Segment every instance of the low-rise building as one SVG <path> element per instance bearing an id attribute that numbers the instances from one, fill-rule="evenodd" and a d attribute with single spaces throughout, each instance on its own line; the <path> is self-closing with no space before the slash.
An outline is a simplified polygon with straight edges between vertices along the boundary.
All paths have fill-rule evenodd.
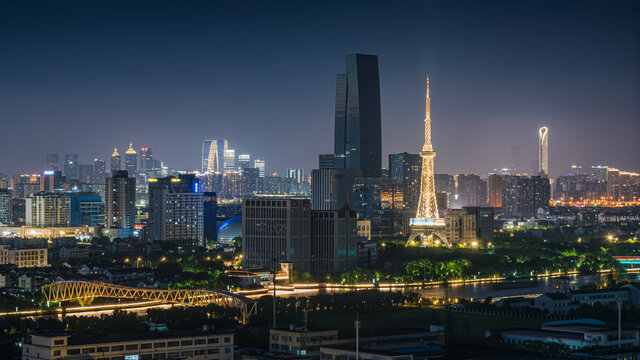
<path id="1" fill-rule="evenodd" d="M 25 267 L 44 267 L 49 266 L 47 256 L 47 248 L 20 248 L 22 249 L 11 248 L 7 245 L 0 245 L 0 265 L 6 265 L 8 264 L 15 265 L 20 268 Z"/>
<path id="2" fill-rule="evenodd" d="M 315 330 L 303 328 L 291 328 L 286 330 L 274 329 L 270 329 L 270 344 L 269 349 L 273 352 L 281 352 L 298 355 L 314 357 L 320 356 L 320 346 L 325 346 L 338 344 L 338 330 Z"/>
<path id="3" fill-rule="evenodd" d="M 563 293 L 547 293 L 537 297 L 534 301 L 534 307 L 539 310 L 551 314 L 566 315 L 572 310 L 576 309 L 577 305 L 572 303 L 572 299 L 567 295 Z"/>
<path id="4" fill-rule="evenodd" d="M 87 336 L 49 333 L 31 334 L 26 339 L 22 352 L 22 360 L 77 358 L 82 359 L 104 358 L 111 359 L 136 359 L 140 360 L 153 359 L 198 359 L 233 360 L 234 333 L 226 331 L 202 331 L 198 330 L 185 332 L 156 332 L 113 335 Z"/>
<path id="5" fill-rule="evenodd" d="M 550 343 L 554 343 L 566 346 L 572 350 L 577 350 L 593 346 L 606 347 L 620 346 L 623 347 L 634 347 L 640 345 L 640 329 L 622 329 L 620 333 L 620 342 L 618 339 L 618 329 L 606 326 L 603 322 L 593 319 L 582 319 L 580 320 L 558 321 L 543 324 L 540 329 L 513 329 L 487 332 L 487 337 L 493 335 L 499 335 L 503 342 L 515 345 L 529 345 L 536 342 Z"/>

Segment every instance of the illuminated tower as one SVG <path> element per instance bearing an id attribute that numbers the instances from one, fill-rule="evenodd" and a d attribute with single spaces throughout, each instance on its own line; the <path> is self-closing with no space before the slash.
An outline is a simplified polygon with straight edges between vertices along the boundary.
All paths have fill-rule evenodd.
<path id="1" fill-rule="evenodd" d="M 443 232 L 445 226 L 444 219 L 439 218 L 436 198 L 434 178 L 434 159 L 436 155 L 431 142 L 431 126 L 430 109 L 429 78 L 427 77 L 426 111 L 425 118 L 425 141 L 421 152 L 419 153 L 422 159 L 421 183 L 416 216 L 410 220 L 411 233 L 407 241 L 407 246 L 415 244 L 416 240 L 422 246 L 437 246 L 442 243 L 448 246 L 449 244 Z"/>
<path id="2" fill-rule="evenodd" d="M 116 147 L 111 157 L 111 173 L 114 174 L 116 170 L 117 171 L 121 170 L 121 157 L 118 152 Z"/>
<path id="3" fill-rule="evenodd" d="M 125 154 L 125 165 L 126 169 L 128 172 L 129 176 L 134 177 L 136 177 L 137 173 L 137 153 L 133 148 L 131 142 L 130 145 Z"/>
<path id="4" fill-rule="evenodd" d="M 430 107 L 429 84 L 429 79 L 427 76 L 426 114 L 425 119 L 425 141 L 420 155 L 422 158 L 422 167 L 420 193 L 417 211 L 416 218 L 421 219 L 435 219 L 439 217 L 436 200 L 434 180 L 434 159 L 436 155 L 431 142 L 431 130 Z"/>
<path id="5" fill-rule="evenodd" d="M 548 175 L 549 173 L 548 145 L 548 129 L 545 125 L 539 129 L 539 141 L 538 145 L 539 145 L 538 153 L 539 175 Z"/>

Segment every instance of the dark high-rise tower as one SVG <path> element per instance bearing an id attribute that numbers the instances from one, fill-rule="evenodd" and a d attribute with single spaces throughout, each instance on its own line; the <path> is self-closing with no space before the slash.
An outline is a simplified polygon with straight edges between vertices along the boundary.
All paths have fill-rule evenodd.
<path id="1" fill-rule="evenodd" d="M 128 171 L 116 170 L 112 172 L 112 176 L 105 179 L 105 223 L 107 228 L 133 229 L 136 220 L 135 193 L 136 184 L 135 177 L 128 177 Z"/>
<path id="2" fill-rule="evenodd" d="M 347 73 L 337 75 L 334 148 L 335 158 L 335 167 L 343 169 L 361 169 L 363 177 L 381 177 L 381 119 L 378 62 L 377 55 L 351 54 L 346 56 Z"/>
<path id="3" fill-rule="evenodd" d="M 67 178 L 68 179 L 73 180 L 78 179 L 78 154 L 66 154 L 65 156 L 64 169 L 64 174 Z"/>
<path id="4" fill-rule="evenodd" d="M 46 166 L 45 170 L 49 170 L 58 171 L 59 169 L 59 154 L 55 154 L 51 153 L 53 154 L 47 154 L 46 157 Z"/>

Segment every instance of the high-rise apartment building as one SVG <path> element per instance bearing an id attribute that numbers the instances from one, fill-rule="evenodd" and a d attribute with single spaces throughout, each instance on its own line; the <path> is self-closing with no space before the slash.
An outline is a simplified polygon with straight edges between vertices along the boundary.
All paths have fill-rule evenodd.
<path id="1" fill-rule="evenodd" d="M 237 171 L 236 162 L 236 157 L 235 150 L 233 149 L 227 149 L 224 153 L 224 173 L 229 174 L 227 173 L 232 173 Z"/>
<path id="2" fill-rule="evenodd" d="M 225 153 L 228 148 L 228 141 L 225 139 L 218 140 L 203 140 L 202 157 L 202 173 L 211 172 L 217 172 L 221 173 L 225 171 L 224 164 L 224 159 Z"/>
<path id="3" fill-rule="evenodd" d="M 538 157 L 539 175 L 549 176 L 549 153 L 548 155 L 549 147 L 548 141 L 549 139 L 549 129 L 546 127 L 541 127 L 539 130 L 538 153 Z"/>
<path id="4" fill-rule="evenodd" d="M 115 149 L 114 147 L 114 151 L 111 156 L 111 166 L 110 171 L 111 169 L 111 174 L 115 174 L 116 171 L 120 171 L 122 169 L 121 166 L 121 157 L 118 152 L 116 147 Z"/>
<path id="5" fill-rule="evenodd" d="M 448 194 L 450 199 L 453 199 L 456 193 L 456 189 L 455 178 L 453 175 L 445 174 L 434 174 L 434 181 L 435 189 L 436 193 L 440 193 L 444 192 Z"/>
<path id="6" fill-rule="evenodd" d="M 243 265 L 244 269 L 259 267 L 270 269 L 277 269 L 276 263 L 292 262 L 295 269 L 306 271 L 312 271 L 311 251 L 311 227 L 309 226 L 311 219 L 310 201 L 306 199 L 279 199 L 244 199 L 242 207 L 242 237 Z"/>
<path id="7" fill-rule="evenodd" d="M 457 178 L 458 187 L 457 188 L 458 198 L 457 202 L 460 207 L 465 206 L 486 206 L 487 202 L 487 182 L 478 175 L 472 174 L 460 174 Z"/>
<path id="8" fill-rule="evenodd" d="M 45 170 L 51 170 L 56 171 L 60 170 L 59 155 L 57 154 L 52 153 L 46 155 L 46 166 Z"/>
<path id="9" fill-rule="evenodd" d="M 548 178 L 537 176 L 528 177 L 524 176 L 509 176 L 508 181 L 502 196 L 502 207 L 503 215 L 507 217 L 521 217 L 528 218 L 536 216 L 539 209 L 548 209 L 550 196 L 550 183 Z"/>
<path id="10" fill-rule="evenodd" d="M 133 229 L 136 221 L 135 194 L 136 182 L 135 177 L 129 177 L 127 171 L 117 170 L 111 176 L 105 179 L 105 224 L 107 228 L 126 229 Z"/>
<path id="11" fill-rule="evenodd" d="M 337 211 L 328 211 L 324 210 L 316 211 L 311 211 L 311 256 L 313 265 L 312 272 L 319 275 L 330 273 L 338 273 L 350 270 L 357 266 L 357 244 L 358 238 L 357 215 L 355 211 L 350 205 L 346 204 L 343 208 Z"/>
<path id="12" fill-rule="evenodd" d="M 130 142 L 130 147 L 126 150 L 125 155 L 125 167 L 128 172 L 129 176 L 136 177 L 138 172 L 138 158 L 137 153 L 133 148 L 132 144 Z"/>
<path id="13" fill-rule="evenodd" d="M 380 177 L 382 166 L 380 92 L 378 66 L 378 59 L 376 55 L 351 54 L 346 56 L 346 64 L 347 74 L 337 74 L 334 143 L 335 167 L 342 169 L 360 169 L 363 177 Z"/>
<path id="14" fill-rule="evenodd" d="M 66 154 L 65 157 L 64 170 L 64 174 L 68 180 L 77 180 L 78 178 L 78 154 Z"/>
<path id="15" fill-rule="evenodd" d="M 389 176 L 402 185 L 402 189 L 405 209 L 416 211 L 420 190 L 422 166 L 422 159 L 419 154 L 411 154 L 404 152 L 406 153 L 393 154 L 389 154 Z"/>
<path id="16" fill-rule="evenodd" d="M 290 179 L 294 179 L 296 182 L 300 183 L 304 181 L 304 173 L 303 169 L 287 169 L 286 173 L 286 177 Z"/>
<path id="17" fill-rule="evenodd" d="M 7 189 L 0 189 L 0 225 L 11 225 L 13 220 L 12 219 L 12 197 L 11 190 Z"/>
<path id="18" fill-rule="evenodd" d="M 507 185 L 509 176 L 505 175 L 495 174 L 491 174 L 488 178 L 489 206 L 498 208 L 502 207 L 502 195 Z"/>
<path id="19" fill-rule="evenodd" d="M 25 215 L 26 225 L 31 226 L 43 227 L 62 226 L 70 226 L 70 199 L 68 195 L 63 193 L 39 192 L 29 196 L 26 200 L 25 211 Z"/>
<path id="20" fill-rule="evenodd" d="M 198 247 L 204 247 L 204 216 L 203 203 L 204 199 L 198 179 L 192 174 L 177 177 L 149 178 L 149 220 L 150 238 L 152 242 L 163 241 L 176 243 L 179 250 L 194 250 Z"/>
<path id="21" fill-rule="evenodd" d="M 262 178 L 266 177 L 265 176 L 265 162 L 264 160 L 256 159 L 254 161 L 254 167 L 259 169 L 259 176 Z"/>

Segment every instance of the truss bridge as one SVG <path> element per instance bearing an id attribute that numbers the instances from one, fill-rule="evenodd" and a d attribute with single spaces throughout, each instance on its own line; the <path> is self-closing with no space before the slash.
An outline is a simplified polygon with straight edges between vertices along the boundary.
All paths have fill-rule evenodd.
<path id="1" fill-rule="evenodd" d="M 166 290 L 160 289 L 149 289 L 129 287 L 100 282 L 80 281 L 60 281 L 42 286 L 42 291 L 47 301 L 53 302 L 72 301 L 78 301 L 82 303 L 88 303 L 94 298 L 119 298 L 158 301 L 166 303 L 189 305 L 203 305 L 212 304 L 237 308 L 242 312 L 242 323 L 247 325 L 250 315 L 256 314 L 256 302 L 245 296 L 226 291 L 215 290 L 193 289 Z"/>

